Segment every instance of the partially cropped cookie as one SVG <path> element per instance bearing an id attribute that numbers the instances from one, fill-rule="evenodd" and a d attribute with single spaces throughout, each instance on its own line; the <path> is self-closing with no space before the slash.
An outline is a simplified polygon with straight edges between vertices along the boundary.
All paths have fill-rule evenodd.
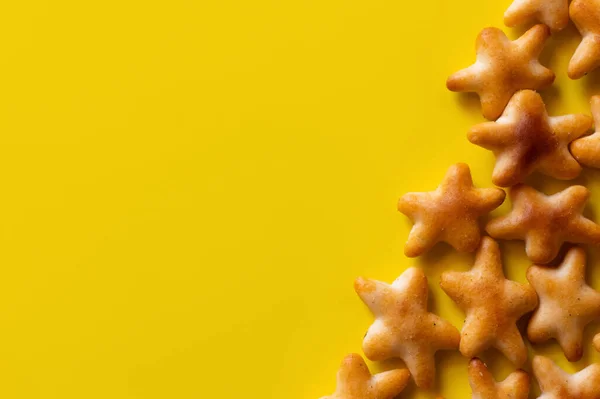
<path id="1" fill-rule="evenodd" d="M 575 0 L 571 3 L 570 10 L 570 16 L 576 26 L 582 35 L 582 40 L 571 60 L 568 67 L 568 74 L 571 79 L 578 79 L 600 66 L 600 0 Z"/>
<path id="2" fill-rule="evenodd" d="M 527 399 L 530 391 L 530 378 L 528 374 L 522 370 L 518 370 L 512 373 L 502 382 L 496 382 L 484 363 L 479 358 L 473 358 L 469 364 L 469 383 L 473 392 L 472 399 Z"/>
<path id="3" fill-rule="evenodd" d="M 417 386 L 426 389 L 433 385 L 435 377 L 435 364 L 434 355 L 438 350 L 458 348 L 460 339 L 459 331 L 448 322 L 427 310 L 428 292 L 427 278 L 421 269 L 409 268 L 390 285 L 379 281 L 358 278 L 355 283 L 355 290 L 374 315 L 376 320 L 369 329 L 363 341 L 363 350 L 368 359 L 376 361 L 398 358 L 403 360 L 414 379 Z"/>
<path id="4" fill-rule="evenodd" d="M 460 350 L 463 355 L 470 358 L 480 354 L 485 350 L 491 347 L 495 347 L 517 366 L 523 365 L 527 359 L 528 354 L 525 344 L 516 324 L 519 318 L 535 309 L 537 305 L 537 297 L 533 288 L 526 284 L 522 284 L 506 279 L 503 272 L 500 250 L 497 243 L 489 237 L 484 237 L 478 250 L 473 268 L 467 272 L 444 272 L 441 277 L 441 288 L 466 312 L 466 319 L 461 333 Z"/>
<path id="5" fill-rule="evenodd" d="M 552 84 L 555 77 L 554 73 L 540 64 L 538 57 L 550 33 L 549 27 L 542 25 L 535 25 L 518 39 L 512 42 L 499 28 L 486 28 L 479 35 L 476 42 L 477 59 L 473 65 L 450 76 L 447 81 L 447 88 L 452 91 L 459 92 L 474 92 L 479 95 L 483 114 L 487 119 L 494 120 L 500 116 L 514 93 L 523 89 L 540 89 Z"/>
<path id="6" fill-rule="evenodd" d="M 600 293 L 586 284 L 585 278 L 586 258 L 585 251 L 581 248 L 576 247 L 569 250 L 563 262 L 557 268 L 553 268 L 534 265 L 528 269 L 527 278 L 538 294 L 540 303 L 538 308 L 534 313 L 529 323 L 527 331 L 529 340 L 534 344 L 545 342 L 552 338 L 557 340 L 563 350 L 567 359 L 572 362 L 580 360 L 583 354 L 583 336 L 584 328 L 591 322 L 600 318 Z"/>
<path id="7" fill-rule="evenodd" d="M 599 351 L 600 351 L 600 333 L 596 335 L 593 340 L 593 344 L 596 350 Z"/>
<path id="8" fill-rule="evenodd" d="M 560 368 L 551 360 L 543 356 L 536 356 L 532 361 L 533 372 L 539 384 L 542 394 L 538 399 L 600 399 L 600 364 L 593 364 L 575 374 L 568 374 Z"/>
<path id="9" fill-rule="evenodd" d="M 577 139 L 571 143 L 570 148 L 573 155 L 578 162 L 584 165 L 595 168 L 600 168 L 600 96 L 596 95 L 591 98 L 591 110 L 596 128 L 596 130 L 593 134 Z"/>
<path id="10" fill-rule="evenodd" d="M 410 257 L 418 256 L 428 251 L 438 242 L 446 242 L 461 252 L 472 252 L 478 247 L 481 236 L 481 231 L 478 219 L 501 205 L 505 197 L 504 191 L 497 188 L 474 188 L 468 165 L 460 163 L 450 167 L 440 185 L 435 191 L 420 193 L 408 193 L 399 200 L 398 209 L 412 220 L 414 225 L 409 235 L 405 248 L 405 254 Z"/>
<path id="11" fill-rule="evenodd" d="M 361 356 L 356 354 L 349 354 L 343 361 L 337 375 L 337 385 L 336 392 L 332 395 L 320 399 L 393 399 L 405 389 L 410 377 L 410 373 L 405 369 L 398 369 L 372 375 Z"/>
<path id="12" fill-rule="evenodd" d="M 506 11 L 504 15 L 504 21 L 507 26 L 512 27 L 529 24 L 533 22 L 540 22 L 546 25 L 555 32 L 563 29 L 569 24 L 569 0 L 515 0 Z"/>
<path id="13" fill-rule="evenodd" d="M 523 182 L 525 178 L 535 171 L 562 180 L 575 179 L 583 169 L 569 151 L 569 144 L 587 132 L 592 124 L 592 118 L 583 114 L 576 114 L 552 117 L 548 116 L 543 100 L 539 94 L 530 90 L 523 90 L 513 96 L 502 116 L 495 122 L 487 122 L 472 127 L 468 134 L 469 141 L 493 152 L 496 158 L 492 179 L 497 186 L 508 187 Z"/>
<path id="14" fill-rule="evenodd" d="M 510 196 L 512 203 L 512 210 L 506 215 L 491 220 L 486 227 L 487 232 L 494 238 L 508 240 L 524 240 L 526 245 L 526 253 L 532 262 L 540 264 L 547 264 L 556 258 L 564 242 L 584 244 L 600 244 L 600 226 L 582 215 L 583 210 L 590 193 L 588 189 L 582 186 L 572 186 L 558 193 L 548 196 L 526 185 L 517 185 L 510 190 Z"/>

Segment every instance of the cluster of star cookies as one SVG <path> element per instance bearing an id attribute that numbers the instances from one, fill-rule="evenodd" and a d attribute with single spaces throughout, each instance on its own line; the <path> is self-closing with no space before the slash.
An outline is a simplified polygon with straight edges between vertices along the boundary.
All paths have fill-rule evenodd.
<path id="1" fill-rule="evenodd" d="M 530 376 L 518 369 L 502 382 L 496 382 L 484 363 L 476 357 L 489 348 L 495 348 L 519 368 L 528 361 L 528 351 L 516 321 L 532 312 L 526 332 L 529 341 L 534 344 L 556 339 L 569 362 L 577 361 L 583 357 L 583 331 L 588 324 L 600 318 L 600 294 L 585 281 L 586 253 L 580 246 L 572 246 L 561 259 L 559 254 L 564 243 L 600 245 L 600 225 L 581 215 L 590 193 L 586 187 L 574 185 L 554 195 L 546 195 L 525 184 L 525 179 L 535 172 L 562 180 L 576 179 L 584 166 L 600 168 L 600 96 L 592 97 L 591 104 L 593 119 L 586 115 L 549 116 L 541 96 L 535 91 L 553 83 L 556 75 L 537 60 L 550 33 L 565 28 L 571 18 L 582 35 L 582 41 L 569 63 L 568 76 L 577 79 L 600 66 L 600 0 L 552 0 L 515 0 L 505 13 L 505 24 L 511 26 L 538 23 L 512 42 L 500 29 L 485 28 L 476 39 L 477 60 L 473 65 L 450 76 L 446 84 L 451 91 L 474 92 L 480 96 L 483 115 L 491 121 L 472 127 L 468 134 L 469 141 L 493 152 L 496 159 L 492 180 L 496 186 L 508 188 L 513 209 L 507 214 L 493 219 L 481 228 L 479 219 L 503 204 L 506 194 L 502 188 L 474 188 L 468 165 L 459 163 L 450 167 L 438 188 L 434 192 L 405 194 L 399 201 L 398 209 L 414 222 L 405 247 L 405 256 L 412 257 L 423 255 L 439 242 L 445 242 L 460 252 L 476 252 L 474 264 L 469 272 L 447 271 L 441 275 L 440 287 L 467 315 L 461 332 L 447 321 L 428 311 L 428 283 L 422 268 L 409 268 L 391 284 L 359 277 L 355 283 L 356 293 L 376 317 L 363 340 L 363 351 L 368 359 L 378 362 L 399 357 L 407 367 L 372 375 L 360 355 L 352 354 L 345 358 L 339 371 L 336 393 L 322 399 L 392 399 L 404 390 L 411 377 L 419 388 L 431 389 L 435 378 L 435 353 L 439 350 L 456 350 L 469 359 L 469 380 L 475 399 L 526 399 L 530 392 Z M 544 399 L 600 399 L 600 364 L 593 364 L 573 375 L 567 374 L 547 357 L 535 356 L 532 362 L 533 373 L 538 381 Z M 528 285 L 505 279 L 499 246 L 495 240 L 523 240 L 526 253 L 533 264 L 527 272 Z M 599 333 L 592 343 L 600 351 Z M 586 136 L 595 121 L 597 131 Z"/>

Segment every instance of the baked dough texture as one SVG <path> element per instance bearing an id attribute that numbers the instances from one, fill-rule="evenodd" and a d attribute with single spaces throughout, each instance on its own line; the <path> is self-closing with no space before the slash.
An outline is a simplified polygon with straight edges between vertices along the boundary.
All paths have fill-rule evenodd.
<path id="1" fill-rule="evenodd" d="M 397 369 L 373 375 L 370 372 L 365 362 L 359 354 L 350 354 L 344 358 L 337 375 L 337 386 L 334 394 L 320 399 L 392 399 L 402 392 L 408 383 L 410 378 L 410 373 L 405 369 Z"/>
<path id="2" fill-rule="evenodd" d="M 512 373 L 502 382 L 496 382 L 484 363 L 479 358 L 475 358 L 470 361 L 468 369 L 469 375 L 469 383 L 473 392 L 472 399 L 528 399 L 530 388 L 530 377 L 524 370 L 518 370 Z"/>
<path id="3" fill-rule="evenodd" d="M 506 279 L 503 270 L 500 250 L 498 244 L 489 237 L 484 237 L 478 250 L 474 265 L 470 271 L 466 272 L 445 271 L 441 277 L 441 288 L 466 312 L 466 319 L 461 332 L 460 351 L 465 357 L 471 358 L 491 347 L 496 348 L 517 366 L 521 366 L 527 361 L 528 353 L 525 344 L 516 324 L 519 318 L 535 309 L 538 303 L 537 295 L 531 286 Z"/>
<path id="4" fill-rule="evenodd" d="M 355 291 L 375 316 L 375 321 L 369 329 L 363 340 L 363 349 L 367 358 L 374 361 L 381 361 L 393 358 L 399 358 L 403 360 L 414 379 L 417 386 L 424 389 L 432 388 L 435 377 L 435 353 L 439 350 L 459 349 L 460 333 L 452 324 L 427 310 L 428 294 L 427 278 L 421 268 L 409 268 L 390 285 L 382 282 L 359 277 L 355 282 Z"/>
<path id="5" fill-rule="evenodd" d="M 570 14 L 571 18 L 581 34 L 582 39 L 571 60 L 568 67 L 568 74 L 571 79 L 578 79 L 600 66 L 600 0 L 574 0 L 570 6 Z"/>
<path id="6" fill-rule="evenodd" d="M 581 371 L 572 375 L 567 373 L 557 366 L 553 361 L 546 357 L 542 356 L 535 356 L 532 363 L 533 371 L 543 394 L 537 399 L 600 399 L 600 364 L 592 364 Z"/>
<path id="7" fill-rule="evenodd" d="M 481 238 L 481 230 L 478 219 L 502 204 L 505 198 L 505 192 L 498 188 L 478 188 L 474 187 L 469 167 L 465 164 L 460 163 L 450 167 L 440 185 L 435 191 L 420 193 L 408 193 L 401 198 L 398 203 L 398 210 L 411 219 L 414 223 L 405 246 L 405 255 L 411 257 L 419 256 L 428 251 L 438 242 L 446 242 L 461 252 L 471 252 L 477 249 Z"/>
<path id="8" fill-rule="evenodd" d="M 507 26 L 512 27 L 530 24 L 534 22 L 540 22 L 548 26 L 553 31 L 559 31 L 565 28 L 569 22 L 569 0 L 514 0 L 504 14 L 504 21 Z"/>
<path id="9" fill-rule="evenodd" d="M 492 179 L 497 186 L 508 187 L 522 182 L 535 171 L 560 180 L 570 180 L 576 178 L 583 169 L 569 151 L 569 144 L 587 132 L 592 125 L 592 117 L 582 114 L 576 114 L 552 117 L 548 116 L 543 100 L 539 94 L 530 90 L 523 90 L 514 95 L 503 114 L 496 122 L 488 122 L 476 125 L 469 130 L 468 137 L 469 141 L 493 152 L 496 158 Z"/>
<path id="10" fill-rule="evenodd" d="M 590 103 L 596 131 L 591 135 L 579 138 L 572 142 L 570 146 L 571 152 L 578 162 L 584 165 L 595 168 L 600 168 L 600 96 L 596 95 L 591 98 Z"/>
<path id="11" fill-rule="evenodd" d="M 527 331 L 529 340 L 534 344 L 545 342 L 553 338 L 558 341 L 567 359 L 572 362 L 580 360 L 583 354 L 583 336 L 584 328 L 591 322 L 600 318 L 600 293 L 591 288 L 585 281 L 586 255 L 582 248 L 576 247 L 569 250 L 563 262 L 556 268 L 552 268 L 534 265 L 527 270 L 527 278 L 538 294 L 540 303 L 538 308 L 534 313 L 529 323 Z"/>
<path id="12" fill-rule="evenodd" d="M 524 240 L 528 257 L 533 263 L 542 264 L 547 264 L 556 258 L 564 242 L 583 244 L 600 244 L 600 226 L 581 215 L 587 200 L 590 194 L 588 188 L 581 186 L 572 186 L 560 192 L 548 196 L 526 185 L 517 185 L 511 189 L 509 194 L 512 202 L 512 210 L 507 214 L 491 220 L 486 227 L 488 234 L 496 239 L 511 240 Z"/>
<path id="13" fill-rule="evenodd" d="M 502 30 L 495 28 L 486 28 L 479 35 L 476 41 L 476 62 L 467 68 L 459 71 L 449 77 L 447 81 L 447 88 L 452 91 L 459 92 L 474 92 L 479 95 L 484 117 L 490 120 L 495 120 L 500 116 L 514 93 L 523 89 L 541 89 L 552 84 L 555 78 L 554 73 L 549 69 L 541 65 L 538 59 L 546 41 L 550 35 L 550 30 L 547 26 L 539 24 L 533 27 L 526 32 L 518 39 L 514 41 L 509 40 Z"/>

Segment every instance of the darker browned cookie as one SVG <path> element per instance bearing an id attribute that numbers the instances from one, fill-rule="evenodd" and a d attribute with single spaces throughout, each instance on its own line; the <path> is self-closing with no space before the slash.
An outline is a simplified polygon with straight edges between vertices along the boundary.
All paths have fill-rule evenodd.
<path id="1" fill-rule="evenodd" d="M 496 158 L 496 163 L 491 180 L 498 186 L 507 187 L 523 182 L 525 178 L 535 171 L 562 180 L 575 179 L 580 173 L 582 168 L 569 151 L 569 144 L 588 131 L 592 124 L 592 120 L 588 115 L 577 114 L 553 117 L 548 116 L 543 100 L 539 94 L 530 90 L 523 90 L 514 95 L 500 119 L 495 122 L 482 123 L 471 128 L 468 134 L 469 141 L 493 152 Z"/>

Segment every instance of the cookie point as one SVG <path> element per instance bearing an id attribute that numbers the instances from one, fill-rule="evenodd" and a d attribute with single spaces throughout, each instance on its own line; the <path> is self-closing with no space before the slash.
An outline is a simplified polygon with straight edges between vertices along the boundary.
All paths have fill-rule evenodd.
<path id="1" fill-rule="evenodd" d="M 548 26 L 544 24 L 537 24 L 530 29 L 533 30 L 534 30 L 542 35 L 546 36 L 547 37 L 551 36 L 552 32 L 552 31 L 549 26 Z"/>
<path id="2" fill-rule="evenodd" d="M 568 66 L 567 73 L 568 77 L 573 80 L 577 80 L 585 76 L 585 71 L 576 63 L 571 60 L 571 61 Z"/>
<path id="3" fill-rule="evenodd" d="M 354 288 L 356 292 L 360 294 L 362 292 L 368 291 L 370 288 L 374 290 L 374 284 L 369 280 L 363 277 L 357 277 L 354 282 Z"/>

